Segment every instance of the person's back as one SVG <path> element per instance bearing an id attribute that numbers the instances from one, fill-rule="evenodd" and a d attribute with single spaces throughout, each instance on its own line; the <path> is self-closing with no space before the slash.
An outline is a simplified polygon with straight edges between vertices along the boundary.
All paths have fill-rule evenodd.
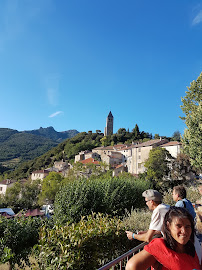
<path id="1" fill-rule="evenodd" d="M 193 219 L 195 219 L 196 215 L 194 208 L 192 204 L 186 197 L 186 189 L 182 186 L 175 186 L 173 189 L 173 199 L 176 203 L 175 206 L 177 207 L 181 207 L 186 208 L 188 212 L 192 215 Z"/>
<path id="2" fill-rule="evenodd" d="M 184 198 L 183 199 L 176 202 L 175 206 L 178 207 L 182 207 L 186 208 L 188 212 L 192 215 L 193 219 L 195 219 L 196 215 L 194 208 L 192 204 L 188 199 Z"/>

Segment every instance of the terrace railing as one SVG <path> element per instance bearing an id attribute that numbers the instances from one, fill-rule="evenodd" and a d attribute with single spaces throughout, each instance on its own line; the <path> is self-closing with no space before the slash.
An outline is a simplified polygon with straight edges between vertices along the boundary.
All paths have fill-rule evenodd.
<path id="1" fill-rule="evenodd" d="M 135 254 L 141 251 L 143 248 L 143 247 L 148 243 L 144 242 L 130 250 L 117 258 L 110 262 L 98 269 L 99 270 L 110 270 L 108 269 L 116 270 L 121 270 L 125 269 L 125 266 L 130 257 L 131 257 Z"/>

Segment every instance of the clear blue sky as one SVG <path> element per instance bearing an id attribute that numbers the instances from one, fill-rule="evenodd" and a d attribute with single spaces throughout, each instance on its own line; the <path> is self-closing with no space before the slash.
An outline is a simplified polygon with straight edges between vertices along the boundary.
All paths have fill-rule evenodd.
<path id="1" fill-rule="evenodd" d="M 84 131 L 100 129 L 104 132 L 107 115 L 111 109 L 114 119 L 114 133 L 120 128 L 132 130 L 137 122 L 141 131 L 168 136 L 172 136 L 173 132 L 177 130 L 183 133 L 185 125 L 178 116 L 182 116 L 181 105 L 181 97 L 185 96 L 186 87 L 199 76 L 202 70 L 202 0 L 125 0 L 11 0 L 0 0 L 0 7 L 0 127 L 16 129 L 20 131 L 52 126 L 58 131 L 73 129 Z"/>

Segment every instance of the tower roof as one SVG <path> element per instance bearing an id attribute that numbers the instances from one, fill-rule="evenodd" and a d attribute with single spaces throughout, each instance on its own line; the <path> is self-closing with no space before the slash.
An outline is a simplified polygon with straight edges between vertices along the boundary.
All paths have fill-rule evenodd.
<path id="1" fill-rule="evenodd" d="M 110 110 L 108 117 L 112 117 L 113 119 L 113 116 Z"/>

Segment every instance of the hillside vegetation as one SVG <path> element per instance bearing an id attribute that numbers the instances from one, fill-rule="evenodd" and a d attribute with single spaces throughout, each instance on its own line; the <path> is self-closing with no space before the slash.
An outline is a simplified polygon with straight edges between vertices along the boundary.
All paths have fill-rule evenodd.
<path id="1" fill-rule="evenodd" d="M 112 145 L 120 143 L 130 143 L 133 141 L 143 141 L 151 139 L 152 135 L 143 131 L 141 132 L 139 131 L 139 127 L 136 125 L 132 132 L 127 132 L 125 128 L 119 129 L 117 133 L 110 136 L 105 137 L 103 134 L 98 131 L 96 133 L 92 133 L 92 131 L 87 132 L 82 132 L 73 137 L 66 140 L 42 155 L 34 159 L 23 163 L 17 168 L 13 172 L 8 173 L 7 177 L 15 179 L 27 178 L 35 170 L 44 169 L 49 167 L 53 165 L 54 161 L 57 161 L 62 159 L 67 160 L 70 162 L 74 162 L 74 158 L 80 151 L 87 150 L 91 150 L 96 147 L 102 146 Z"/>
<path id="2" fill-rule="evenodd" d="M 45 153 L 54 147 L 60 142 L 70 137 L 72 137 L 79 132 L 75 130 L 71 130 L 63 132 L 57 132 L 51 127 L 47 128 L 41 128 L 37 130 L 30 131 L 20 132 L 16 130 L 5 128 L 0 128 L 0 162 L 6 167 L 14 168 L 16 164 L 20 163 L 24 161 L 33 159 Z"/>

